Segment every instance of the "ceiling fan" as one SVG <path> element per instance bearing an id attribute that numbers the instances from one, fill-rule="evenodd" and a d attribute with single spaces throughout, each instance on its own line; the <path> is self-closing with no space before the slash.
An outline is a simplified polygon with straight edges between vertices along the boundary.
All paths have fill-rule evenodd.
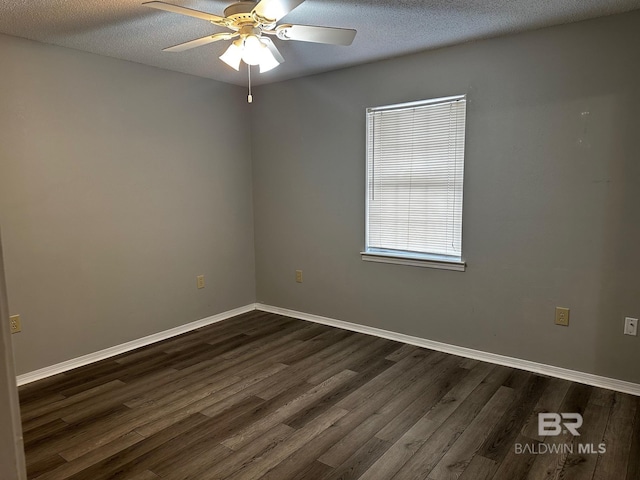
<path id="1" fill-rule="evenodd" d="M 356 30 L 330 27 L 284 24 L 277 25 L 278 21 L 303 2 L 305 0 L 262 0 L 258 1 L 239 1 L 227 7 L 224 11 L 224 17 L 159 1 L 151 1 L 142 4 L 149 7 L 193 17 L 208 21 L 214 25 L 229 28 L 230 32 L 217 33 L 163 49 L 169 52 L 179 52 L 218 41 L 235 39 L 225 52 L 219 58 L 233 68 L 239 70 L 241 60 L 250 65 L 258 65 L 261 73 L 268 71 L 278 66 L 284 59 L 269 36 L 274 36 L 281 40 L 290 40 L 347 46 L 351 44 L 356 34 Z"/>

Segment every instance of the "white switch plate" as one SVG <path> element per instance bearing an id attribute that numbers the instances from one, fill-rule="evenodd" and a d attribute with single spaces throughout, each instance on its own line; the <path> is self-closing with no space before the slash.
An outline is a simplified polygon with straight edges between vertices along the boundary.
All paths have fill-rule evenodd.
<path id="1" fill-rule="evenodd" d="M 624 334 L 626 335 L 637 336 L 638 320 L 638 319 L 627 317 L 625 319 L 625 323 Z"/>

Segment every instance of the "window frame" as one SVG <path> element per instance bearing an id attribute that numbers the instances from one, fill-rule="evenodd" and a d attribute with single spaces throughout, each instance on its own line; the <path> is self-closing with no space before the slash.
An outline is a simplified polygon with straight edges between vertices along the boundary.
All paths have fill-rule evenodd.
<path id="1" fill-rule="evenodd" d="M 368 108 L 365 113 L 366 121 L 366 130 L 365 181 L 365 246 L 360 255 L 363 261 L 414 266 L 455 271 L 466 271 L 466 263 L 460 251 L 460 257 L 426 253 L 412 252 L 374 248 L 369 247 L 369 218 L 370 199 L 369 180 L 370 168 L 368 155 L 371 140 L 369 135 L 370 119 L 369 113 L 408 108 L 454 102 L 462 100 L 467 101 L 467 94 L 444 97 Z M 467 131 L 465 121 L 464 130 L 465 145 Z M 465 160 L 463 156 L 463 169 L 465 164 Z M 463 223 L 464 212 L 461 219 Z M 462 188 L 464 189 L 464 179 Z"/>

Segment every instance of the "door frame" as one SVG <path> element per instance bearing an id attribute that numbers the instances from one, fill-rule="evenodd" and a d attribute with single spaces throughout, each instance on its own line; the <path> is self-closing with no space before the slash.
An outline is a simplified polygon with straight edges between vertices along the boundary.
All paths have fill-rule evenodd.
<path id="1" fill-rule="evenodd" d="M 0 429 L 0 478 L 10 480 L 27 480 L 21 422 L 19 400 L 14 363 L 12 340 L 9 325 L 9 312 L 2 249 L 2 240 L 0 234 L 0 423 L 10 427 Z"/>

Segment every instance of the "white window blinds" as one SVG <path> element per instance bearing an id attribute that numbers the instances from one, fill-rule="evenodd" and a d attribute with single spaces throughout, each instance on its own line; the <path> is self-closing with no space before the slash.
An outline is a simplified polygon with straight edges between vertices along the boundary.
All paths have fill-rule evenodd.
<path id="1" fill-rule="evenodd" d="M 434 255 L 461 258 L 466 96 L 460 96 L 386 107 L 371 108 L 367 110 L 367 220 L 366 251 L 409 255 Z"/>

